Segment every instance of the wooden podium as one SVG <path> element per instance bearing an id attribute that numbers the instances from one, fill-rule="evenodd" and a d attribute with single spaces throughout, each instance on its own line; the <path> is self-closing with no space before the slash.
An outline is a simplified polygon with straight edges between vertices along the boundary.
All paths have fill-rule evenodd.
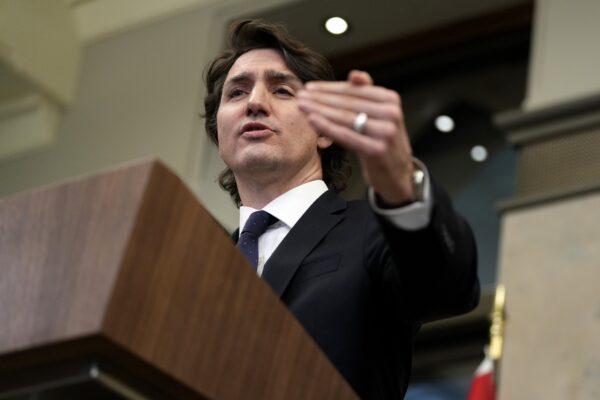
<path id="1" fill-rule="evenodd" d="M 0 199 L 0 399 L 357 399 L 350 387 L 265 282 L 260 279 L 233 245 L 227 234 L 203 207 L 181 180 L 157 160 L 123 167 L 104 173 L 26 192 Z"/>

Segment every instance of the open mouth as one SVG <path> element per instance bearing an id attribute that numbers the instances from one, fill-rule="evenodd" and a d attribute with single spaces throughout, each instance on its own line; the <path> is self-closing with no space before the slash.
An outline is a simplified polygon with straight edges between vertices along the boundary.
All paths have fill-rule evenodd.
<path id="1" fill-rule="evenodd" d="M 250 122 L 243 125 L 241 131 L 241 135 L 248 138 L 259 138 L 267 136 L 273 133 L 275 131 L 267 125 L 259 122 Z"/>

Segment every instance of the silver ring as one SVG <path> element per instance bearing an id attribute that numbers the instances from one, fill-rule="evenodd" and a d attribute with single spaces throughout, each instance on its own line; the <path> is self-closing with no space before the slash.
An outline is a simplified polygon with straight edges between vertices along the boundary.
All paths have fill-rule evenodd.
<path id="1" fill-rule="evenodd" d="M 368 118 L 367 114 L 363 112 L 362 112 L 358 114 L 354 120 L 353 125 L 353 130 L 357 132 L 362 134 L 365 126 L 367 122 Z"/>

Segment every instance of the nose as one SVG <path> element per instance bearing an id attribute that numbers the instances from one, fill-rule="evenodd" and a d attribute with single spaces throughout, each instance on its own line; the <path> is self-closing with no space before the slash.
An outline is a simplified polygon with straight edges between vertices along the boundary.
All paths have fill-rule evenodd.
<path id="1" fill-rule="evenodd" d="M 252 90 L 248 98 L 247 107 L 247 116 L 254 116 L 263 115 L 265 116 L 269 115 L 269 92 L 266 88 L 261 85 L 255 85 Z"/>

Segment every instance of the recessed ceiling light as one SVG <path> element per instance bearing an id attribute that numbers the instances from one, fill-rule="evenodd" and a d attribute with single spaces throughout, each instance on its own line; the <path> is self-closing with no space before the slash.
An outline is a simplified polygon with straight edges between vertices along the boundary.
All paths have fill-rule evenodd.
<path id="1" fill-rule="evenodd" d="M 342 34 L 347 31 L 348 27 L 347 21 L 340 17 L 332 17 L 327 19 L 325 23 L 325 27 L 327 31 L 334 35 L 338 35 Z"/>
<path id="2" fill-rule="evenodd" d="M 450 117 L 446 115 L 441 115 L 435 118 L 435 125 L 438 130 L 442 132 L 443 132 L 447 133 L 453 131 L 455 126 L 454 120 Z"/>
<path id="3" fill-rule="evenodd" d="M 475 145 L 471 150 L 471 157 L 474 161 L 478 162 L 482 162 L 486 160 L 488 156 L 488 152 L 486 148 L 485 147 L 480 145 Z"/>

